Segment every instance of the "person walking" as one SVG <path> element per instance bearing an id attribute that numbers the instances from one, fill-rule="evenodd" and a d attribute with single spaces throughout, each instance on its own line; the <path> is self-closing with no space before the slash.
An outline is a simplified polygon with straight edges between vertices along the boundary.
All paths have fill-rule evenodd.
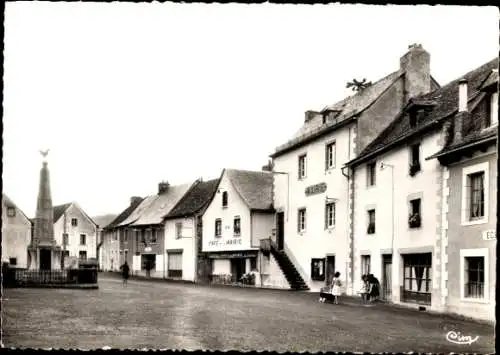
<path id="1" fill-rule="evenodd" d="M 120 268 L 122 271 L 123 282 L 123 286 L 126 287 L 127 285 L 128 280 L 130 272 L 130 269 L 128 264 L 126 260 L 124 263 Z"/>
<path id="2" fill-rule="evenodd" d="M 341 289 L 342 283 L 340 279 L 339 278 L 341 274 L 337 271 L 334 275 L 334 277 L 332 281 L 332 294 L 334 297 L 334 304 L 337 304 L 338 306 L 338 299 L 341 295 Z"/>

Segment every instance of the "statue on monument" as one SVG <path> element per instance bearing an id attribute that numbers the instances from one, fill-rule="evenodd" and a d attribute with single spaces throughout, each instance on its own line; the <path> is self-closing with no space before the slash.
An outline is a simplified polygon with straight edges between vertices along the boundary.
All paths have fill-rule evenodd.
<path id="1" fill-rule="evenodd" d="M 45 162 L 46 160 L 46 158 L 50 150 L 51 149 L 47 149 L 45 150 L 39 150 L 40 153 L 44 159 Z"/>

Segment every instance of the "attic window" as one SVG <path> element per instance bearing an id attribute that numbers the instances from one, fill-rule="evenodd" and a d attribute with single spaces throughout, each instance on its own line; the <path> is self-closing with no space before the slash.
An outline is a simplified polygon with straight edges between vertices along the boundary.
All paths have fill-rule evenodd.
<path id="1" fill-rule="evenodd" d="M 487 102 L 488 111 L 486 121 L 486 127 L 490 127 L 498 124 L 498 90 L 497 92 L 491 93 L 489 96 L 489 102 Z"/>
<path id="2" fill-rule="evenodd" d="M 13 207 L 8 207 L 7 210 L 7 216 L 10 217 L 15 217 L 16 213 L 15 208 Z"/>
<path id="3" fill-rule="evenodd" d="M 228 195 L 227 191 L 224 191 L 222 194 L 222 207 L 227 207 L 228 205 Z"/>
<path id="4" fill-rule="evenodd" d="M 409 111 L 409 117 L 410 127 L 412 128 L 416 127 L 418 120 L 418 111 L 415 109 L 413 109 Z"/>

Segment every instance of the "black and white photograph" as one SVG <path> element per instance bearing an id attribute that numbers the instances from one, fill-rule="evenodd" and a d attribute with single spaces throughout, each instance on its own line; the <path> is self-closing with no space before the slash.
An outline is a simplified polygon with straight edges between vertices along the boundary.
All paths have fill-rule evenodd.
<path id="1" fill-rule="evenodd" d="M 7 1 L 4 12 L 1 276 L 1 346 L 13 349 L 155 349 L 220 351 L 494 353 L 496 317 L 499 76 L 499 9 L 494 6 L 236 3 Z"/>

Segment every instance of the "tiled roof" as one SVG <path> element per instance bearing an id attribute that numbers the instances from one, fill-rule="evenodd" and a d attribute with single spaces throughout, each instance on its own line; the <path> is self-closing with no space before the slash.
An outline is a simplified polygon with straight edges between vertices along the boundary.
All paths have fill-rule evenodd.
<path id="1" fill-rule="evenodd" d="M 142 198 L 138 198 L 132 202 L 128 207 L 119 214 L 116 218 L 106 225 L 101 226 L 106 229 L 112 228 L 117 226 L 130 216 L 135 209 L 142 203 L 144 199 Z"/>
<path id="2" fill-rule="evenodd" d="M 226 169 L 226 173 L 228 178 L 232 183 L 238 193 L 251 210 L 260 210 L 265 211 L 273 209 L 272 200 L 273 174 L 269 172 L 249 171 L 242 170 Z"/>
<path id="3" fill-rule="evenodd" d="M 302 127 L 295 133 L 291 140 L 282 145 L 278 146 L 272 156 L 274 157 L 294 147 L 299 146 L 313 136 L 331 131 L 342 125 L 347 120 L 361 113 L 365 110 L 405 72 L 399 70 L 390 74 L 374 83 L 370 86 L 359 92 L 323 109 L 322 112 L 329 110 L 339 112 L 334 121 L 323 124 L 322 117 L 316 117 L 309 121 L 304 123 Z"/>
<path id="4" fill-rule="evenodd" d="M 67 203 L 65 204 L 53 206 L 53 221 L 54 223 L 58 221 L 64 213 L 72 204 L 73 203 Z"/>
<path id="5" fill-rule="evenodd" d="M 210 202 L 214 195 L 219 183 L 220 179 L 215 179 L 204 182 L 204 181 L 199 182 L 190 189 L 173 209 L 168 214 L 165 218 L 177 218 L 192 215 L 198 212 Z"/>
<path id="6" fill-rule="evenodd" d="M 188 184 L 169 186 L 167 191 L 164 193 L 146 198 L 145 202 L 149 202 L 142 208 L 142 204 L 138 207 L 139 212 L 136 220 L 131 223 L 132 226 L 138 226 L 153 225 L 162 223 L 163 219 L 180 200 L 183 197 L 193 184 Z"/>
<path id="7" fill-rule="evenodd" d="M 12 207 L 16 209 L 18 211 L 27 219 L 31 222 L 34 223 L 34 221 L 26 216 L 26 214 L 10 199 L 6 194 L 2 193 L 3 204 L 4 204 L 8 207 Z"/>
<path id="8" fill-rule="evenodd" d="M 92 217 L 92 218 L 97 225 L 101 228 L 105 227 L 106 226 L 112 222 L 117 216 L 116 214 L 107 214 L 105 215 L 96 216 Z"/>
<path id="9" fill-rule="evenodd" d="M 464 77 L 468 83 L 468 97 L 469 105 L 473 104 L 481 93 L 480 90 L 485 80 L 489 77 L 492 70 L 498 67 L 498 59 L 494 59 L 489 62 L 449 83 L 439 89 L 429 93 L 421 95 L 411 100 L 407 106 L 379 136 L 361 152 L 357 158 L 347 164 L 350 165 L 360 163 L 383 152 L 413 136 L 421 133 L 425 130 L 436 126 L 452 116 L 458 111 L 458 82 Z M 415 103 L 433 103 L 432 108 L 425 114 L 419 117 L 418 125 L 413 128 L 410 127 L 409 116 L 407 107 Z"/>

